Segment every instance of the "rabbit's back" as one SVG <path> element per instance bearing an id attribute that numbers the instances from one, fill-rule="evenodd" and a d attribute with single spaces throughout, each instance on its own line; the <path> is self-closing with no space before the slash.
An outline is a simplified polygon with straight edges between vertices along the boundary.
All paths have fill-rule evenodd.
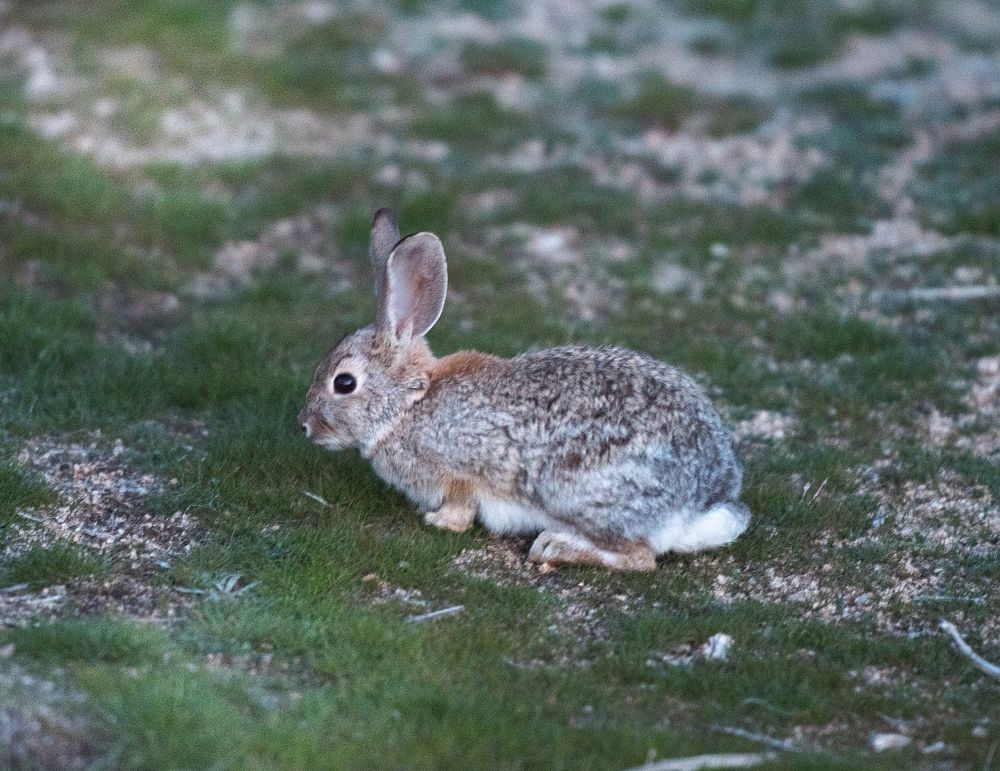
<path id="1" fill-rule="evenodd" d="M 654 493 L 661 506 L 700 509 L 738 496 L 741 474 L 731 436 L 700 386 L 682 371 L 642 354 L 627 349 L 567 346 L 523 354 L 508 360 L 491 359 L 435 379 L 423 402 L 415 406 L 412 440 L 416 451 L 464 474 L 494 481 L 501 494 L 513 488 L 525 499 L 550 506 L 553 499 L 566 498 L 568 489 L 586 488 L 591 497 L 607 486 L 608 495 L 646 497 Z"/>

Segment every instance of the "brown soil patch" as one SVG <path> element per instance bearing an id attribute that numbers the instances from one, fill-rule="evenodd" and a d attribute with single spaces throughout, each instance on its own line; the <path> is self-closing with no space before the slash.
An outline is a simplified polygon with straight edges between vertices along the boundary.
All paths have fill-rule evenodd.
<path id="1" fill-rule="evenodd" d="M 356 283 L 355 265 L 341 255 L 334 241 L 336 227 L 340 219 L 338 210 L 334 206 L 323 205 L 298 215 L 273 222 L 255 239 L 225 243 L 214 257 L 211 271 L 197 275 L 189 286 L 189 290 L 195 297 L 206 298 L 222 297 L 250 284 L 256 278 L 276 269 L 287 259 L 289 266 L 302 275 L 314 276 L 326 283 L 331 293 L 340 292 Z"/>
<path id="2" fill-rule="evenodd" d="M 582 235 L 575 227 L 563 226 L 545 228 L 523 223 L 514 223 L 508 226 L 493 228 L 486 232 L 485 244 L 487 253 L 508 252 L 521 273 L 526 277 L 528 290 L 543 304 L 561 303 L 558 310 L 572 318 L 594 321 L 621 310 L 624 299 L 624 282 L 608 273 L 608 264 L 626 261 L 630 258 L 630 249 L 625 242 Z"/>
<path id="3" fill-rule="evenodd" d="M 504 585 L 529 587 L 556 600 L 556 608 L 549 618 L 548 632 L 574 640 L 580 645 L 605 638 L 607 634 L 608 609 L 624 612 L 643 603 L 643 598 L 624 591 L 612 593 L 580 576 L 579 572 L 570 570 L 542 571 L 537 564 L 527 562 L 527 554 L 533 539 L 502 537 L 490 537 L 484 546 L 464 549 L 453 561 L 454 568 L 465 575 Z M 579 651 L 568 651 L 563 664 L 586 665 L 585 661 L 580 659 Z M 531 668 L 531 662 L 518 663 Z"/>
<path id="4" fill-rule="evenodd" d="M 86 702 L 85 695 L 43 678 L 30 674 L 18 665 L 0 666 L 0 767 L 16 769 L 87 769 L 100 755 L 95 741 L 97 730 L 81 708 Z"/>
<path id="5" fill-rule="evenodd" d="M 815 564 L 808 569 L 791 569 L 778 558 L 765 566 L 752 563 L 740 564 L 730 556 L 712 584 L 711 593 L 720 602 L 749 601 L 781 604 L 797 609 L 801 617 L 832 623 L 843 621 L 873 621 L 882 632 L 915 636 L 936 634 L 936 619 L 928 616 L 927 605 L 948 603 L 950 617 L 959 623 L 967 609 L 985 604 L 1000 591 L 996 578 L 960 574 L 955 561 L 1000 554 L 1000 507 L 985 486 L 973 485 L 948 472 L 929 482 L 906 481 L 898 485 L 882 481 L 879 474 L 893 463 L 888 460 L 867 471 L 862 486 L 877 498 L 879 504 L 872 514 L 872 527 L 864 536 L 851 540 L 836 539 L 830 534 L 821 535 L 807 550 L 817 556 Z M 844 566 L 852 561 L 837 552 L 867 549 L 872 556 L 857 558 L 857 572 L 844 576 Z M 693 563 L 709 571 L 719 560 L 709 554 L 696 557 Z M 1000 628 L 993 622 L 982 633 L 997 632 Z"/>
<path id="6" fill-rule="evenodd" d="M 67 585 L 46 586 L 36 589 L 26 586 L 7 587 L 0 595 L 0 624 L 17 626 L 39 616 L 53 616 L 71 613 L 119 612 L 150 620 L 166 620 L 191 603 L 189 596 L 157 583 L 157 576 L 172 559 L 188 553 L 194 544 L 198 525 L 188 513 L 180 511 L 164 515 L 151 509 L 148 499 L 177 483 L 137 471 L 129 462 L 127 450 L 120 440 L 110 443 L 96 433 L 84 441 L 70 441 L 60 437 L 42 437 L 27 441 L 17 460 L 41 476 L 58 494 L 60 500 L 55 506 L 19 512 L 22 521 L 8 527 L 1 559 L 13 559 L 34 547 L 49 548 L 57 544 L 71 544 L 85 554 L 95 555 L 111 568 L 108 579 L 86 578 Z"/>
<path id="7" fill-rule="evenodd" d="M 71 55 L 72 47 L 63 35 L 37 33 L 13 24 L 0 35 L 0 60 L 25 75 L 24 95 L 34 104 L 29 122 L 41 135 L 53 138 L 107 166 L 123 169 L 158 163 L 192 164 L 243 160 L 266 157 L 280 152 L 308 156 L 336 156 L 371 145 L 374 135 L 369 117 L 358 114 L 335 119 L 307 108 L 281 109 L 268 105 L 262 98 L 246 91 L 220 87 L 200 89 L 187 77 L 165 71 L 157 54 L 137 46 L 106 50 L 98 54 L 99 80 L 92 80 L 77 73 Z M 126 83 L 148 90 L 152 114 L 142 117 L 149 125 L 138 134 L 121 83 Z"/>
<path id="8" fill-rule="evenodd" d="M 168 292 L 129 288 L 124 288 L 112 282 L 107 282 L 96 294 L 94 304 L 99 323 L 98 337 L 103 341 L 114 343 L 136 352 L 150 350 L 163 338 L 164 334 L 180 325 L 186 319 L 186 310 L 177 296 Z"/>

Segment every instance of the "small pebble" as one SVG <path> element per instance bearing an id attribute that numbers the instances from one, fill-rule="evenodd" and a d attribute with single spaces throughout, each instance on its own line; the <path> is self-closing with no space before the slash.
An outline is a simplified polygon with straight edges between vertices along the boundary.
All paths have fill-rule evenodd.
<path id="1" fill-rule="evenodd" d="M 869 738 L 870 745 L 875 752 L 881 752 L 905 748 L 912 743 L 912 738 L 903 734 L 893 733 L 872 733 Z"/>

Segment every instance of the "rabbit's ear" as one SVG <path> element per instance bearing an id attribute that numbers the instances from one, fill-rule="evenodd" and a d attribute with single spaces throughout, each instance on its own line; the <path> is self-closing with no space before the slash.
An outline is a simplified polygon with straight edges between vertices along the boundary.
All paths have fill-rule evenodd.
<path id="1" fill-rule="evenodd" d="M 382 327 L 394 342 L 405 342 L 414 337 L 421 337 L 436 323 L 443 310 L 447 289 L 447 268 L 443 247 L 438 237 L 431 233 L 423 232 L 406 237 L 392 249 L 387 262 Z"/>
<path id="2" fill-rule="evenodd" d="M 395 212 L 389 208 L 381 208 L 375 213 L 371 229 L 369 252 L 372 263 L 377 316 L 381 317 L 383 309 L 383 296 L 385 292 L 386 276 L 386 268 L 390 253 L 400 239 L 400 233 Z"/>

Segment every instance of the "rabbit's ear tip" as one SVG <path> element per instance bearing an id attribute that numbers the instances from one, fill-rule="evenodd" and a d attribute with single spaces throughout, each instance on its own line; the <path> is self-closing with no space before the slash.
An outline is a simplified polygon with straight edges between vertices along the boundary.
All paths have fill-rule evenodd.
<path id="1" fill-rule="evenodd" d="M 375 266 L 376 282 L 379 282 L 379 275 L 384 268 L 392 249 L 400 241 L 400 233 L 395 212 L 388 207 L 378 209 L 374 215 L 371 230 L 371 237 L 369 251 Z"/>
<path id="2" fill-rule="evenodd" d="M 394 251 L 402 247 L 401 251 L 411 250 L 415 248 L 420 248 L 424 249 L 429 248 L 435 251 L 440 250 L 443 254 L 443 245 L 439 237 L 434 233 L 426 231 L 421 231 L 407 236 L 397 243 Z"/>
<path id="3" fill-rule="evenodd" d="M 397 222 L 396 212 L 391 207 L 382 207 L 376 211 L 373 217 L 373 225 L 378 224 L 381 222 L 389 222 L 393 223 Z"/>

